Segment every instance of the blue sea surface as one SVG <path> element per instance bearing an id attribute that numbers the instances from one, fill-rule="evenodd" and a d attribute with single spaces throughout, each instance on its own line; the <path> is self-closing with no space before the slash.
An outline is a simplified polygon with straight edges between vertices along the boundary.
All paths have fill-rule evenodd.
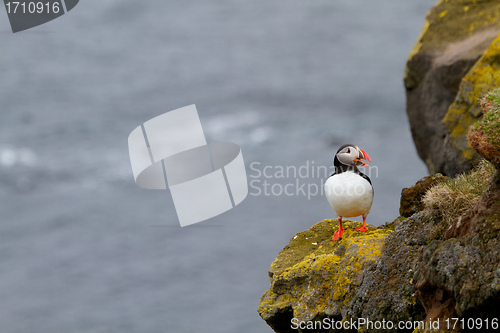
<path id="1" fill-rule="evenodd" d="M 373 162 L 369 170 L 375 189 L 375 201 L 367 222 L 378 226 L 398 217 L 400 191 L 428 173 L 414 148 L 405 111 L 403 77 L 406 59 L 423 26 L 425 15 L 436 1 L 388 1 L 309 1 L 261 0 L 179 1 L 83 0 L 68 14 L 36 28 L 12 34 L 6 12 L 0 9 L 0 327 L 1 333 L 108 332 L 165 332 L 244 333 L 273 332 L 257 314 L 260 295 L 269 287 L 268 266 L 293 235 L 334 214 L 320 190 L 339 145 L 352 142 L 368 152 Z M 208 141 L 229 141 L 241 146 L 250 184 L 248 199 L 230 211 L 198 224 L 181 229 L 169 191 L 142 190 L 134 184 L 126 142 L 130 132 L 142 123 L 165 112 L 195 103 Z"/>

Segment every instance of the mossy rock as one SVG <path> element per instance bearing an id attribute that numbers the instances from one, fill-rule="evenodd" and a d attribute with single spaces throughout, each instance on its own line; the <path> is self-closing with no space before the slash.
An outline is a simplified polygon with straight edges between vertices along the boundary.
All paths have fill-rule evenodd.
<path id="1" fill-rule="evenodd" d="M 277 332 L 289 332 L 292 317 L 302 321 L 321 320 L 325 318 L 342 319 L 346 308 L 360 284 L 363 271 L 369 263 L 373 263 L 380 255 L 386 237 L 393 231 L 386 228 L 378 228 L 368 225 L 369 232 L 357 232 L 352 229 L 361 223 L 344 220 L 343 225 L 346 230 L 341 240 L 335 242 L 330 239 L 338 226 L 337 220 L 325 220 L 316 224 L 308 230 L 297 234 L 291 239 L 289 244 L 285 246 L 271 265 L 269 272 L 272 287 L 262 295 L 258 311 L 262 318 Z"/>
<path id="2" fill-rule="evenodd" d="M 500 12 L 500 3 L 496 0 L 440 0 L 432 9 L 428 14 L 425 23 L 417 43 L 410 53 L 409 60 L 417 53 L 428 52 L 432 52 L 437 49 L 444 48 L 451 43 L 460 41 L 477 33 L 491 28 L 499 26 Z"/>
<path id="3" fill-rule="evenodd" d="M 408 59 L 404 80 L 406 89 L 408 115 L 413 138 L 419 155 L 426 164 L 431 174 L 440 173 L 450 176 L 472 169 L 477 156 L 467 143 L 466 137 L 468 126 L 477 120 L 480 113 L 475 105 L 477 98 L 482 96 L 499 78 L 495 70 L 498 62 L 498 47 L 492 43 L 500 32 L 500 2 L 496 0 L 441 0 L 428 14 L 421 34 Z"/>
<path id="4" fill-rule="evenodd" d="M 450 133 L 449 138 L 449 142 L 462 152 L 464 159 L 472 159 L 475 155 L 475 151 L 468 142 L 467 135 L 470 126 L 480 118 L 483 114 L 482 109 L 478 101 L 489 91 L 500 86 L 500 35 L 492 43 L 486 52 L 465 76 L 462 80 L 459 89 L 458 95 L 445 116 L 443 122 Z M 498 124 L 498 114 L 493 111 L 489 116 L 491 118 L 496 116 L 496 124 Z M 492 133 L 491 138 L 498 137 L 498 133 Z M 493 98 L 498 95 L 495 94 L 490 96 Z M 494 122 L 490 122 L 489 129 Z"/>

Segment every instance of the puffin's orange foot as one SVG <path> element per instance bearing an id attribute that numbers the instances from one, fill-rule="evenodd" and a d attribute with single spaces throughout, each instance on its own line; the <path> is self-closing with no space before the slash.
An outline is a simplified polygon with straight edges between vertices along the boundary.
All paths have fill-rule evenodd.
<path id="1" fill-rule="evenodd" d="M 368 228 L 365 226 L 359 226 L 361 227 L 354 228 L 354 230 L 359 232 L 368 231 Z"/>
<path id="2" fill-rule="evenodd" d="M 332 241 L 336 241 L 341 240 L 343 234 L 345 230 L 346 229 L 340 228 L 337 230 L 336 230 L 332 238 Z"/>

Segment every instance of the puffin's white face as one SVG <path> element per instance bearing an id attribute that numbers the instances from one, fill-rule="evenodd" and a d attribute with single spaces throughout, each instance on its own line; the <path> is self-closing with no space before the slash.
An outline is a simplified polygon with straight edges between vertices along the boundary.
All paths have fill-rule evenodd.
<path id="1" fill-rule="evenodd" d="M 368 154 L 357 146 L 349 145 L 337 152 L 337 157 L 340 162 L 345 165 L 358 166 L 369 166 L 361 159 L 367 159 L 365 160 L 371 161 L 371 160 Z"/>
<path id="2" fill-rule="evenodd" d="M 358 152 L 357 148 L 353 146 L 347 146 L 337 153 L 337 157 L 342 164 L 348 165 L 352 165 L 352 166 L 356 165 L 356 164 L 355 160 L 359 153 Z"/>

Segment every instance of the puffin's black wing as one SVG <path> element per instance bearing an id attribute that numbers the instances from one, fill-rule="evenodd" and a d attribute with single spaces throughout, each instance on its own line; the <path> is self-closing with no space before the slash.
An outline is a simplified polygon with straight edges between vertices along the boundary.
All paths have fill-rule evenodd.
<path id="1" fill-rule="evenodd" d="M 356 173 L 365 179 L 370 183 L 371 186 L 372 184 L 372 183 L 369 177 L 365 174 L 360 171 L 358 170 L 360 169 L 356 169 L 355 172 Z"/>

